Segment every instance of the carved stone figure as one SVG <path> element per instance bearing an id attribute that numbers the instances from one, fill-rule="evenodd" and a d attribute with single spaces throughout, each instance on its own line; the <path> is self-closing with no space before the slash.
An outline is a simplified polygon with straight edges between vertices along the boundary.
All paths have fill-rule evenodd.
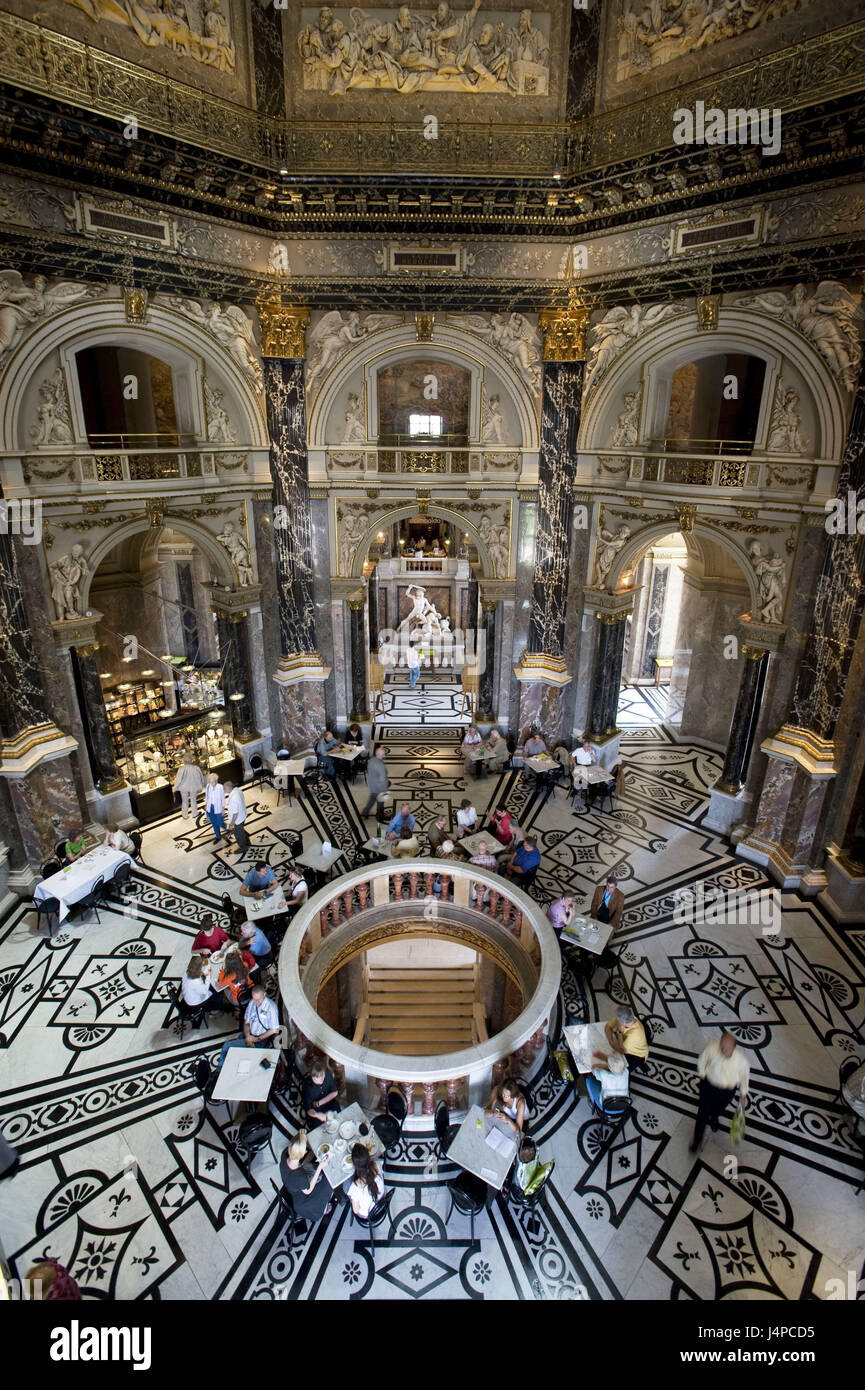
<path id="1" fill-rule="evenodd" d="M 537 394 L 541 390 L 541 380 L 540 335 L 524 315 L 517 313 L 507 315 L 495 313 L 489 316 L 477 314 L 449 314 L 448 319 L 455 326 L 478 336 L 508 357 L 519 372 Z"/>
<path id="2" fill-rule="evenodd" d="M 70 552 L 49 568 L 52 596 L 57 614 L 59 620 L 69 620 L 84 616 L 81 610 L 83 602 L 83 586 L 89 575 L 89 568 L 82 545 L 76 543 Z"/>
<path id="3" fill-rule="evenodd" d="M 258 390 L 263 390 L 263 374 L 257 351 L 257 346 L 251 322 L 238 306 L 229 306 L 224 309 L 215 301 L 206 306 L 198 301 L 178 298 L 172 298 L 169 302 L 174 309 L 192 318 L 215 337 L 230 353 L 246 376 L 250 378 Z"/>
<path id="4" fill-rule="evenodd" d="M 811 295 L 803 283 L 796 284 L 790 291 L 765 291 L 739 296 L 735 303 L 764 310 L 796 328 L 812 342 L 838 380 L 849 390 L 854 390 L 862 353 L 856 321 L 860 311 L 860 301 L 838 282 L 827 281 L 819 283 Z"/>
<path id="5" fill-rule="evenodd" d="M 211 388 L 205 380 L 204 385 L 207 425 L 207 437 L 210 442 L 232 444 L 237 442 L 237 434 L 226 411 L 221 404 L 224 398 L 223 392 L 218 388 Z"/>
<path id="6" fill-rule="evenodd" d="M 478 524 L 478 533 L 488 552 L 494 568 L 494 576 L 502 578 L 506 577 L 508 571 L 509 551 L 509 529 L 507 525 L 499 526 L 493 523 L 488 515 L 483 515 Z"/>
<path id="7" fill-rule="evenodd" d="M 32 285 L 26 285 L 20 273 L 14 270 L 0 271 L 0 359 L 14 347 L 28 325 L 49 314 L 56 312 L 79 299 L 92 295 L 93 288 L 78 283 L 61 281 L 50 286 L 44 276 L 35 275 Z"/>
<path id="8" fill-rule="evenodd" d="M 338 545 L 339 573 L 349 576 L 357 547 L 366 532 L 368 524 L 363 516 L 350 512 L 344 512 L 339 523 Z"/>
<path id="9" fill-rule="evenodd" d="M 44 380 L 39 387 L 40 404 L 37 413 L 37 423 L 30 431 L 32 442 L 37 447 L 72 443 L 74 437 L 67 396 L 65 381 L 62 369 L 58 368 L 52 377 Z"/>
<path id="10" fill-rule="evenodd" d="M 496 443 L 501 445 L 503 441 L 503 415 L 499 396 L 495 394 L 484 400 L 483 420 L 481 436 L 482 443 Z"/>
<path id="11" fill-rule="evenodd" d="M 625 525 L 621 525 L 615 533 L 600 526 L 596 555 L 596 584 L 600 587 L 605 583 L 617 555 L 629 538 L 631 530 Z"/>
<path id="12" fill-rule="evenodd" d="M 622 81 L 633 75 L 665 64 L 688 53 L 747 32 L 770 19 L 783 16 L 796 8 L 806 0 L 683 0 L 630 0 L 626 0 L 623 12 L 617 22 L 619 37 L 617 80 Z"/>
<path id="13" fill-rule="evenodd" d="M 364 417 L 363 401 L 359 394 L 353 392 L 349 394 L 344 418 L 345 424 L 342 443 L 349 444 L 366 442 L 366 427 Z"/>
<path id="14" fill-rule="evenodd" d="M 638 436 L 640 405 L 640 391 L 631 391 L 624 394 L 623 401 L 623 408 L 615 422 L 609 443 L 610 447 L 624 448 L 635 444 Z"/>
<path id="15" fill-rule="evenodd" d="M 444 619 L 435 606 L 426 598 L 424 586 L 410 585 L 405 589 L 405 595 L 412 604 L 411 611 L 399 625 L 397 631 L 411 634 L 430 635 L 437 635 L 449 629 L 450 624 L 448 619 Z M 447 623 L 447 629 L 443 625 Z"/>
<path id="16" fill-rule="evenodd" d="M 236 64 L 236 55 L 230 32 L 230 22 L 223 8 L 223 0 L 202 0 L 200 19 L 186 0 L 66 0 L 97 23 L 106 21 L 126 26 L 148 47 L 165 47 L 176 53 L 225 72 L 233 72 Z"/>
<path id="17" fill-rule="evenodd" d="M 324 377 L 337 360 L 356 343 L 370 334 L 396 325 L 404 321 L 404 315 L 372 313 L 367 314 L 361 319 L 359 312 L 351 311 L 346 314 L 339 310 L 334 310 L 325 314 L 307 333 L 307 351 L 306 380 L 307 390 L 311 392 L 320 378 Z"/>
<path id="18" fill-rule="evenodd" d="M 223 531 L 217 537 L 228 553 L 237 571 L 239 586 L 245 586 L 254 583 L 254 577 L 247 545 L 230 521 L 226 521 Z"/>
<path id="19" fill-rule="evenodd" d="M 749 547 L 753 566 L 759 582 L 760 608 L 760 621 L 767 623 L 780 623 L 782 619 L 784 592 L 786 581 L 786 567 L 783 558 L 777 555 L 763 555 L 762 545 L 754 539 Z"/>
<path id="20" fill-rule="evenodd" d="M 626 306 L 617 306 L 607 312 L 604 318 L 590 328 L 591 342 L 586 371 L 586 385 L 595 385 L 608 369 L 611 364 L 630 343 L 671 315 L 679 311 L 676 305 L 658 304 L 646 307 L 640 304 Z"/>
<path id="21" fill-rule="evenodd" d="M 799 396 L 797 392 L 784 386 L 783 382 L 779 381 L 772 413 L 767 447 L 770 452 L 803 455 L 808 452 L 808 447 L 801 431 L 801 418 L 798 412 Z"/>

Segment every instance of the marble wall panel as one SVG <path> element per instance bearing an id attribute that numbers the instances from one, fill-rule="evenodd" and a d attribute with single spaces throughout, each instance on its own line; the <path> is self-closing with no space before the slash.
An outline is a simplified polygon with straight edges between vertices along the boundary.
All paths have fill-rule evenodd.
<path id="1" fill-rule="evenodd" d="M 273 480 L 273 525 L 279 598 L 279 613 L 282 654 L 310 653 L 316 650 L 315 600 L 306 432 L 304 370 L 304 360 L 268 359 L 263 363 L 270 448 L 270 463 Z"/>
<path id="2" fill-rule="evenodd" d="M 253 4 L 249 6 L 252 36 L 255 95 L 255 104 L 258 111 L 268 116 L 280 118 L 285 116 L 284 68 L 282 12 L 269 3 L 265 5 Z"/>
<path id="3" fill-rule="evenodd" d="M 45 722 L 48 716 L 36 655 L 33 648 L 29 619 L 24 602 L 22 583 L 16 550 L 11 536 L 0 534 L 0 733 L 11 738 L 22 729 Z"/>
<path id="4" fill-rule="evenodd" d="M 739 636 L 738 619 L 747 603 L 747 594 L 744 589 L 732 592 L 706 582 L 694 607 L 696 618 L 692 625 L 690 635 L 692 653 L 679 733 L 726 747 L 741 677 L 742 657 L 724 658 L 724 640 L 727 635 Z"/>
<path id="5" fill-rule="evenodd" d="M 275 552 L 272 510 L 270 501 L 254 500 L 252 507 L 259 581 L 262 587 L 260 640 L 265 678 L 266 698 L 270 717 L 265 721 L 270 727 L 274 739 L 279 739 L 282 721 L 278 690 L 272 679 L 277 669 L 282 652 L 279 613 L 279 591 Z M 259 728 L 265 728 L 259 713 Z"/>
<path id="6" fill-rule="evenodd" d="M 523 741 L 533 723 L 538 723 L 548 747 L 552 748 L 558 741 L 568 740 L 569 733 L 564 724 L 565 711 L 562 688 L 544 684 L 538 681 L 520 683 L 519 728 L 519 743 Z"/>
<path id="7" fill-rule="evenodd" d="M 304 681 L 291 686 L 280 685 L 280 690 L 282 742 L 291 750 L 314 746 L 327 725 L 323 682 Z"/>
<path id="8" fill-rule="evenodd" d="M 55 845 L 62 836 L 80 832 L 84 825 L 75 778 L 69 756 L 38 765 L 26 778 L 9 780 L 9 791 L 27 859 L 34 863 L 40 863 L 53 856 Z"/>
<path id="9" fill-rule="evenodd" d="M 531 614 L 528 648 L 530 652 L 542 652 L 559 657 L 564 654 L 571 538 L 573 472 L 581 406 L 584 363 L 545 362 L 544 366 L 537 513 Z"/>

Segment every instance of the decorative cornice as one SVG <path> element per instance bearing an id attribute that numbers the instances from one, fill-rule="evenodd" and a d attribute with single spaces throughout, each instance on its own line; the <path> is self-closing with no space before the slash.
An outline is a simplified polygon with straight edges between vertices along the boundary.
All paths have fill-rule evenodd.
<path id="1" fill-rule="evenodd" d="M 784 724 L 774 736 L 767 739 L 761 744 L 761 751 L 780 760 L 796 763 L 815 779 L 824 780 L 836 776 L 838 769 L 835 763 L 835 746 L 832 740 L 825 740 L 811 730 Z"/>

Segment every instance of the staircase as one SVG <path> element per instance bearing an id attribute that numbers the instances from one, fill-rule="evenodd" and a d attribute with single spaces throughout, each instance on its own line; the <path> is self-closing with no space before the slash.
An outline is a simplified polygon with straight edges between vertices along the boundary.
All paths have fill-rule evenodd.
<path id="1" fill-rule="evenodd" d="M 365 982 L 363 1012 L 358 1021 L 363 1023 L 364 1042 L 370 1047 L 384 1052 L 427 1056 L 455 1051 L 487 1039 L 483 1008 L 476 1001 L 476 966 L 468 965 L 459 967 L 414 969 L 368 966 Z"/>

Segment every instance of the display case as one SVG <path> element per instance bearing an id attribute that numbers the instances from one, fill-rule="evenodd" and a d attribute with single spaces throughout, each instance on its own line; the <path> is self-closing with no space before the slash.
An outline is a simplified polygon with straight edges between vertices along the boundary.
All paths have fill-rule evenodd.
<path id="1" fill-rule="evenodd" d="M 134 812 L 140 821 L 147 821 L 170 812 L 174 805 L 173 781 L 185 754 L 190 752 L 204 773 L 217 772 L 221 780 L 229 779 L 237 783 L 243 780 L 243 761 L 236 756 L 230 720 L 221 708 L 190 712 L 159 720 L 158 726 L 145 726 L 127 731 L 124 739 L 123 764 Z"/>
<path id="2" fill-rule="evenodd" d="M 103 696 L 115 757 L 121 758 L 124 754 L 125 736 L 130 728 L 159 721 L 165 706 L 164 687 L 158 682 L 130 682 L 123 685 L 103 689 Z"/>

